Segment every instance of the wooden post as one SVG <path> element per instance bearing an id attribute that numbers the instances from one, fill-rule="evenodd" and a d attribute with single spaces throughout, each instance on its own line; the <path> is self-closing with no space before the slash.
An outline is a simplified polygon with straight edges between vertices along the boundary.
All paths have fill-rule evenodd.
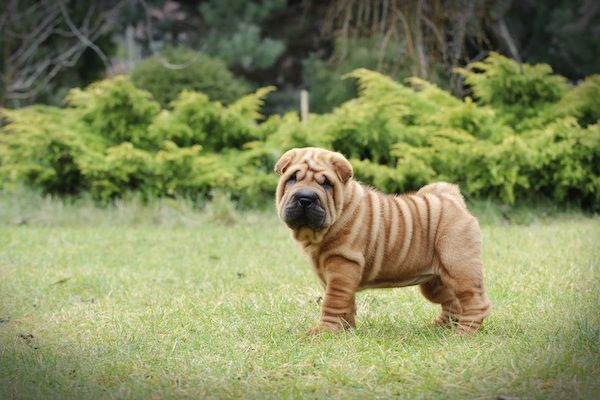
<path id="1" fill-rule="evenodd" d="M 309 95 L 307 90 L 303 89 L 300 92 L 300 112 L 301 120 L 304 124 L 308 122 L 309 114 Z"/>

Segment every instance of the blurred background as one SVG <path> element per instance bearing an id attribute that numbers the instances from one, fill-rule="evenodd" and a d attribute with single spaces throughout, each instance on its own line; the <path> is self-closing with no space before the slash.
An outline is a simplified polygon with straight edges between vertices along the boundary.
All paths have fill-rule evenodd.
<path id="1" fill-rule="evenodd" d="M 268 99 L 266 112 L 271 113 L 298 109 L 298 89 L 305 88 L 311 91 L 311 112 L 327 112 L 357 94 L 355 83 L 341 81 L 340 76 L 360 66 L 382 72 L 398 80 L 411 76 L 422 77 L 459 96 L 467 94 L 462 80 L 452 74 L 453 68 L 483 59 L 490 51 L 497 51 L 518 61 L 550 64 L 555 72 L 574 82 L 600 70 L 600 5 L 594 0 L 549 0 L 543 1 L 481 0 L 459 1 L 427 0 L 341 0 L 335 1 L 237 0 L 181 1 L 123 0 L 119 1 L 5 0 L 0 24 L 1 104 L 6 107 L 20 107 L 35 103 L 62 105 L 68 89 L 118 74 L 130 74 L 135 85 L 148 90 L 165 106 L 173 99 L 180 88 L 205 89 L 209 97 L 228 103 L 239 96 L 261 86 L 276 85 L 279 91 Z"/>

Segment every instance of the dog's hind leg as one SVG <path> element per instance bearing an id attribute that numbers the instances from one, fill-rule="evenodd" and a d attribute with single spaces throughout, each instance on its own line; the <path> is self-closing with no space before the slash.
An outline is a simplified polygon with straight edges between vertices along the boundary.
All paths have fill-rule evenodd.
<path id="1" fill-rule="evenodd" d="M 461 305 L 462 311 L 458 324 L 457 331 L 463 334 L 468 334 L 477 332 L 480 328 L 484 319 L 491 313 L 491 304 L 484 289 L 482 280 L 473 277 L 450 275 L 452 274 L 442 274 L 442 281 L 447 285 L 452 288 Z M 452 266 L 448 268 L 452 271 Z"/>
<path id="2" fill-rule="evenodd" d="M 420 285 L 421 293 L 431 302 L 441 305 L 442 311 L 439 317 L 435 320 L 435 324 L 445 326 L 454 321 L 458 321 L 462 313 L 462 308 L 459 300 L 451 289 L 444 285 L 440 277 L 436 277 L 431 280 Z"/>
<path id="3" fill-rule="evenodd" d="M 477 222 L 474 217 L 454 221 L 446 225 L 446 229 L 441 232 L 436 248 L 441 262 L 440 275 L 442 283 L 450 289 L 459 300 L 462 310 L 457 329 L 462 334 L 478 332 L 484 320 L 491 312 L 491 304 L 484 289 L 483 278 L 483 270 L 481 250 L 481 236 Z"/>
<path id="4" fill-rule="evenodd" d="M 451 289 L 459 300 L 462 310 L 457 329 L 458 332 L 464 334 L 477 332 L 480 328 L 485 318 L 490 314 L 491 308 L 491 304 L 486 294 L 483 283 L 482 268 L 481 261 L 475 261 L 468 258 L 460 258 L 456 260 L 452 260 L 453 257 L 447 257 L 451 260 L 444 260 L 442 255 L 442 262 L 444 265 L 441 272 L 441 279 L 445 286 Z"/>

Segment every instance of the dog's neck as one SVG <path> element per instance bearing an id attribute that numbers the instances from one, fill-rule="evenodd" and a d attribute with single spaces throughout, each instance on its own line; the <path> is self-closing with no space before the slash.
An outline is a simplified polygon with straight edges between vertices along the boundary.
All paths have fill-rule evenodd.
<path id="1" fill-rule="evenodd" d="M 301 244 L 305 248 L 311 245 L 317 245 L 321 243 L 326 234 L 328 230 L 319 231 L 315 231 L 310 228 L 306 227 L 302 227 L 298 229 L 292 230 L 292 234 L 293 238 Z"/>
<path id="2" fill-rule="evenodd" d="M 368 189 L 358 182 L 352 179 L 346 184 L 344 193 L 343 206 L 338 210 L 338 214 L 335 221 L 329 228 L 324 236 L 327 237 L 331 237 L 336 235 L 350 222 L 363 199 L 365 195 L 365 191 Z"/>

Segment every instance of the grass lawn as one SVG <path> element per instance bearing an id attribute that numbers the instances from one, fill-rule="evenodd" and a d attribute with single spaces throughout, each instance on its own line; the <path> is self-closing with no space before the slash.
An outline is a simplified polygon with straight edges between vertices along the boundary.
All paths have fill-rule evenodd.
<path id="1" fill-rule="evenodd" d="M 483 218 L 485 275 L 488 291 L 495 308 L 479 335 L 464 338 L 430 324 L 440 311 L 421 296 L 417 288 L 366 291 L 359 293 L 357 327 L 353 332 L 309 338 L 305 333 L 317 320 L 321 287 L 293 240 L 273 212 L 241 213 L 236 224 L 229 226 L 201 215 L 189 218 L 163 207 L 159 218 L 135 219 L 127 209 L 104 211 L 52 209 L 50 218 L 23 219 L 5 206 L 0 225 L 0 398 L 281 398 L 479 398 L 503 396 L 534 398 L 599 398 L 600 386 L 600 218 L 575 214 L 531 217 L 523 224 L 505 223 L 502 218 Z"/>

